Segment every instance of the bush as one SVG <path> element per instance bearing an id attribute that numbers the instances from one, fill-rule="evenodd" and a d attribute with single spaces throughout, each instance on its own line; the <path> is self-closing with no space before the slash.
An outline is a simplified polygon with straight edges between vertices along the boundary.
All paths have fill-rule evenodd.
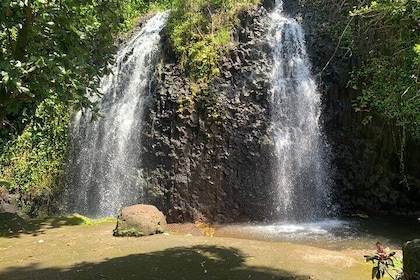
<path id="1" fill-rule="evenodd" d="M 68 139 L 68 127 L 70 115 L 67 105 L 57 101 L 54 96 L 43 101 L 37 109 L 34 118 L 20 136 L 8 143 L 0 157 L 0 176 L 7 180 L 9 192 L 14 193 L 19 195 L 19 202 L 24 211 L 33 216 L 37 215 L 40 207 L 44 205 L 48 208 L 52 205 L 55 196 L 60 190 L 60 179 L 63 171 L 63 163 L 67 155 Z"/>

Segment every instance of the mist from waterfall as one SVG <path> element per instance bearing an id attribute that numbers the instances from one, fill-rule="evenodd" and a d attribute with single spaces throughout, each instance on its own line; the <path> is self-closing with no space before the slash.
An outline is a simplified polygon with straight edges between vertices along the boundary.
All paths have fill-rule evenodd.
<path id="1" fill-rule="evenodd" d="M 271 24 L 268 37 L 273 50 L 273 61 L 271 97 L 271 123 L 275 146 L 274 181 L 276 187 L 275 200 L 276 206 L 272 213 L 278 220 L 296 222 L 309 221 L 326 217 L 329 201 L 328 148 L 320 127 L 321 100 L 314 81 L 311 75 L 310 65 L 306 51 L 304 33 L 303 29 L 296 20 L 284 16 L 281 1 L 271 14 Z"/>
<path id="2" fill-rule="evenodd" d="M 115 63 L 111 66 L 112 74 L 103 78 L 101 82 L 101 91 L 104 95 L 98 102 L 99 113 L 104 116 L 97 121 L 91 122 L 92 112 L 78 112 L 72 123 L 71 134 L 70 156 L 66 173 L 67 179 L 62 212 L 69 213 L 75 212 L 92 217 L 116 216 L 120 208 L 126 205 L 142 202 L 142 191 L 140 183 L 139 172 L 141 164 L 142 134 L 142 121 L 144 101 L 149 92 L 151 76 L 155 69 L 160 51 L 160 33 L 166 22 L 169 12 L 159 13 L 148 21 L 116 54 Z"/>

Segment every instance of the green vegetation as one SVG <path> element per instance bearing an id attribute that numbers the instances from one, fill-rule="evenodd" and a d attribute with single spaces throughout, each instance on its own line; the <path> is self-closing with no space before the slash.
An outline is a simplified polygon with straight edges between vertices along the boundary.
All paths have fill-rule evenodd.
<path id="1" fill-rule="evenodd" d="M 372 276 L 371 274 L 372 279 L 383 279 L 386 275 L 394 279 L 401 279 L 401 273 L 399 270 L 401 267 L 401 262 L 395 258 L 395 252 L 386 253 L 381 243 L 379 241 L 376 243 L 377 251 L 370 255 L 364 255 L 366 261 L 371 261 L 374 265 L 372 268 Z M 393 268 L 393 271 L 390 269 Z"/>
<path id="2" fill-rule="evenodd" d="M 91 108 L 95 106 L 89 97 L 97 93 L 99 78 L 108 72 L 107 65 L 115 50 L 115 38 L 122 30 L 126 30 L 132 27 L 135 19 L 149 7 L 150 1 L 123 1 L 111 0 L 107 1 L 93 0 L 84 1 L 78 0 L 7 0 L 1 2 L 0 7 L 1 18 L 0 25 L 0 104 L 1 108 L 0 119 L 0 125 L 9 122 L 21 115 L 24 110 L 31 112 L 45 99 L 54 93 L 57 99 L 70 104 L 77 108 Z"/>
<path id="3" fill-rule="evenodd" d="M 116 49 L 116 38 L 123 32 L 130 31 L 138 17 L 149 9 L 165 5 L 170 1 L 112 0 L 105 1 L 97 0 L 7 0 L 0 3 L 0 185 L 6 187 L 10 193 L 17 194 L 20 206 L 24 211 L 32 216 L 37 216 L 40 210 L 49 211 L 60 188 L 60 179 L 63 172 L 63 163 L 67 155 L 68 139 L 68 127 L 71 111 L 88 108 L 97 111 L 91 97 L 99 94 L 98 87 L 100 77 L 110 72 L 107 67 Z"/>
<path id="4" fill-rule="evenodd" d="M 32 221 L 32 223 L 36 223 L 37 222 L 51 224 L 52 227 L 55 227 L 69 225 L 73 226 L 74 225 L 86 225 L 86 226 L 99 224 L 109 222 L 116 222 L 116 218 L 111 217 L 98 219 L 92 219 L 82 215 L 76 213 L 70 215 L 64 216 L 54 217 L 43 219 Z"/>
<path id="5" fill-rule="evenodd" d="M 167 25 L 167 29 L 181 65 L 193 80 L 200 83 L 207 83 L 220 73 L 218 62 L 220 55 L 226 50 L 230 40 L 231 30 L 238 21 L 237 16 L 238 12 L 244 7 L 257 4 L 260 1 L 252 0 L 177 0 L 173 2 L 175 7 L 171 15 Z"/>
<path id="6" fill-rule="evenodd" d="M 178 100 L 180 107 L 178 112 L 181 117 L 186 107 L 193 108 L 197 106 L 204 108 L 206 118 L 212 123 L 220 124 L 225 117 L 225 112 L 218 99 L 209 88 L 209 84 L 220 74 L 219 63 L 219 59 L 221 55 L 227 52 L 231 43 L 231 31 L 238 22 L 238 15 L 242 8 L 254 5 L 261 1 L 255 0 L 177 0 L 173 2 L 173 10 L 167 24 L 167 33 L 169 34 L 180 65 L 190 79 L 190 95 Z"/>
<path id="7" fill-rule="evenodd" d="M 356 111 L 368 112 L 365 123 L 372 119 L 372 114 L 378 114 L 393 127 L 395 143 L 398 147 L 400 166 L 404 182 L 407 186 L 405 175 L 405 149 L 407 142 L 411 139 L 416 141 L 420 140 L 420 28 L 419 24 L 420 16 L 420 2 L 416 0 L 401 0 L 395 1 L 383 0 L 381 1 L 373 1 L 369 4 L 351 12 L 350 16 L 360 18 L 361 35 L 368 39 L 368 43 L 363 45 L 365 60 L 363 65 L 355 74 L 355 88 L 360 89 L 361 94 L 356 98 L 354 105 Z"/>
<path id="8" fill-rule="evenodd" d="M 320 12 L 327 23 L 323 27 L 335 41 L 337 45 L 334 55 L 337 51 L 360 58 L 362 62 L 354 71 L 349 85 L 354 89 L 357 94 L 354 98 L 353 104 L 355 111 L 360 113 L 364 118 L 362 123 L 367 124 L 374 119 L 378 120 L 388 127 L 394 141 L 400 163 L 402 181 L 407 186 L 405 171 L 406 147 L 409 142 L 418 142 L 420 138 L 420 30 L 419 22 L 420 18 L 420 2 L 416 0 L 391 0 L 363 1 L 359 0 L 339 1 L 317 0 L 309 5 Z M 320 11 L 325 5 L 330 5 L 332 9 Z M 324 69 L 328 66 L 328 62 Z"/>
<path id="9" fill-rule="evenodd" d="M 113 230 L 113 235 L 117 237 L 140 237 L 144 236 L 144 233 L 134 228 L 126 229 L 117 229 L 117 228 Z"/>
<path id="10" fill-rule="evenodd" d="M 43 205 L 48 207 L 52 204 L 52 200 L 59 190 L 59 180 L 63 170 L 62 165 L 67 155 L 68 125 L 70 114 L 67 106 L 62 102 L 57 101 L 56 96 L 51 96 L 43 101 L 38 107 L 34 115 L 22 134 L 8 143 L 7 148 L 0 156 L 0 161 L 2 165 L 0 170 L 2 175 L 9 180 L 8 192 L 20 194 L 20 207 L 26 212 L 31 215 L 37 214 L 40 206 Z"/>

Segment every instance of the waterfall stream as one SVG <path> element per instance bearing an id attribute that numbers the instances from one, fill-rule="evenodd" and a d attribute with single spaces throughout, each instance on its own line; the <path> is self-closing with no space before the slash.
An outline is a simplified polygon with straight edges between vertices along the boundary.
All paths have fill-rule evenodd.
<path id="1" fill-rule="evenodd" d="M 118 51 L 112 70 L 112 74 L 103 78 L 101 82 L 101 91 L 105 94 L 98 101 L 98 108 L 104 117 L 95 122 L 90 122 L 92 112 L 77 113 L 72 123 L 70 155 L 66 172 L 67 179 L 62 212 L 69 213 L 75 212 L 92 217 L 115 216 L 120 208 L 127 205 L 143 202 L 141 183 L 142 118 L 145 99 L 149 95 L 150 77 L 155 70 L 160 49 L 160 32 L 165 24 L 169 13 L 159 13 L 147 22 L 143 28 Z M 320 126 L 321 100 L 310 70 L 310 65 L 305 46 L 304 33 L 298 22 L 283 15 L 282 3 L 278 3 L 277 7 L 270 15 L 271 25 L 268 35 L 273 51 L 273 69 L 271 75 L 271 126 L 275 145 L 274 182 L 276 187 L 274 216 L 279 221 L 302 222 L 325 218 L 329 204 L 328 147 Z"/>
<path id="2" fill-rule="evenodd" d="M 64 195 L 65 199 L 63 212 L 70 213 L 75 212 L 92 217 L 115 216 L 122 206 L 142 202 L 142 191 L 139 180 L 139 172 L 141 161 L 141 140 L 144 100 L 149 91 L 150 77 L 156 65 L 160 48 L 159 44 L 160 38 L 159 34 L 165 24 L 169 13 L 159 13 L 146 23 L 144 27 L 127 42 L 117 53 L 114 65 L 111 66 L 112 74 L 103 78 L 101 82 L 101 90 L 104 95 L 98 102 L 99 113 L 104 116 L 99 121 L 91 122 L 92 112 L 78 113 L 72 122 L 70 156 L 67 171 L 67 186 Z"/>
<path id="3" fill-rule="evenodd" d="M 274 136 L 276 159 L 273 170 L 275 183 L 277 187 L 275 217 L 283 221 L 306 221 L 325 217 L 327 213 L 329 180 L 327 170 L 328 166 L 327 147 L 325 140 L 321 132 L 319 120 L 321 103 L 320 96 L 310 72 L 310 66 L 305 46 L 304 33 L 302 28 L 296 20 L 285 16 L 282 10 L 282 3 L 278 3 L 276 8 L 271 14 L 271 24 L 268 36 L 273 49 L 273 59 L 274 63 L 272 73 L 271 123 Z"/>

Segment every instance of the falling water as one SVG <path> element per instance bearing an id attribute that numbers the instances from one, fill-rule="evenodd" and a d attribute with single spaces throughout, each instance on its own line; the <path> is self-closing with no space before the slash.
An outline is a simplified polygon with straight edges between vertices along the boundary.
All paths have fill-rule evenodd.
<path id="1" fill-rule="evenodd" d="M 269 33 L 270 42 L 273 48 L 273 55 L 274 65 L 272 73 L 272 118 L 272 125 L 274 136 L 276 159 L 274 166 L 275 182 L 277 190 L 275 216 L 282 221 L 306 221 L 325 217 L 327 213 L 328 197 L 328 175 L 327 170 L 328 162 L 325 142 L 320 129 L 319 119 L 320 115 L 320 96 L 310 72 L 310 66 L 305 47 L 304 32 L 296 20 L 286 17 L 282 12 L 282 3 L 278 3 L 277 7 L 271 14 L 271 25 Z"/>
<path id="2" fill-rule="evenodd" d="M 101 82 L 101 91 L 105 94 L 98 102 L 100 113 L 104 117 L 95 122 L 91 122 L 91 112 L 87 112 L 83 115 L 79 111 L 72 124 L 72 137 L 67 174 L 67 187 L 64 195 L 65 199 L 63 212 L 71 213 L 76 212 L 93 217 L 115 216 L 120 208 L 125 205 L 141 202 L 142 198 L 142 192 L 138 176 L 141 162 L 141 135 L 144 100 L 149 91 L 150 77 L 154 70 L 160 47 L 158 45 L 160 38 L 159 34 L 167 19 L 169 13 L 159 13 L 147 22 L 145 26 L 130 40 L 120 49 L 116 56 L 115 63 L 111 68 L 113 74 L 103 78 Z"/>

